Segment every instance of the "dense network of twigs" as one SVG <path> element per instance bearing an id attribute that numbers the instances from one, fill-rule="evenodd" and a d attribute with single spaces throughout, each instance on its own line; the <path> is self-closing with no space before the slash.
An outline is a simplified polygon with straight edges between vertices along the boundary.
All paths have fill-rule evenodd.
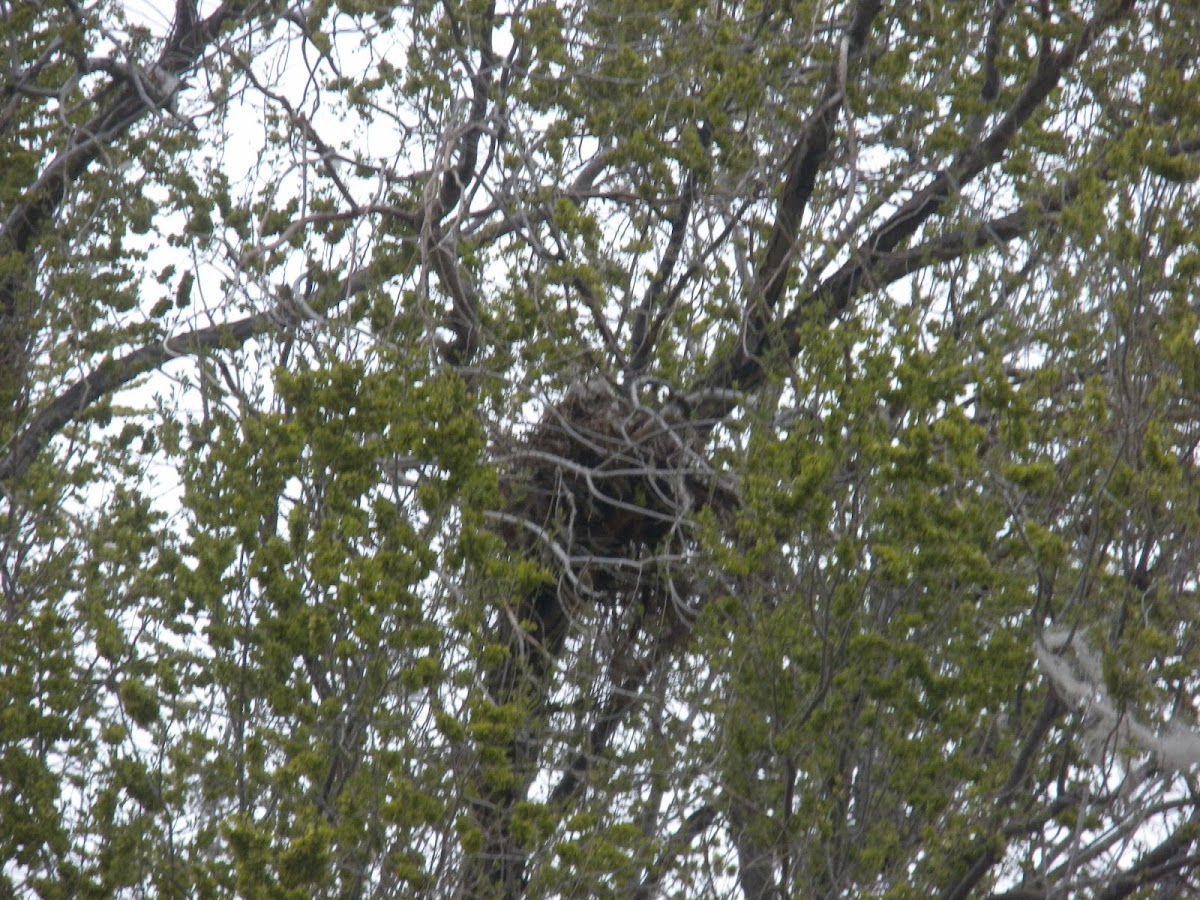
<path id="1" fill-rule="evenodd" d="M 701 438 L 680 402 L 643 403 L 636 390 L 618 391 L 601 379 L 573 384 L 559 403 L 548 406 L 540 422 L 529 433 L 503 450 L 505 509 L 493 515 L 510 551 L 542 559 L 551 581 L 526 599 L 516 612 L 525 639 L 547 660 L 559 656 L 574 616 L 584 609 L 633 609 L 658 616 L 669 609 L 673 618 L 687 617 L 688 603 L 678 583 L 677 563 L 685 558 L 693 515 L 712 498 L 716 477 L 701 452 Z"/>

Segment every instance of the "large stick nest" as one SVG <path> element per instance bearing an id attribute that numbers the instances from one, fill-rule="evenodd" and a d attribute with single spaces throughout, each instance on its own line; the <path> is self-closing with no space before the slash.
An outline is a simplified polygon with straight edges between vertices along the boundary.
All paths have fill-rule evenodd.
<path id="1" fill-rule="evenodd" d="M 643 404 L 634 396 L 618 393 L 602 380 L 574 384 L 559 403 L 549 407 L 539 423 L 505 452 L 504 493 L 507 507 L 495 516 L 511 551 L 540 559 L 559 577 L 555 590 L 534 599 L 534 621 L 542 639 L 554 644 L 561 638 L 562 621 L 584 602 L 622 604 L 643 601 L 661 575 L 661 563 L 682 553 L 692 513 L 706 501 L 714 475 L 699 451 L 700 439 L 681 408 L 669 402 L 660 408 Z"/>

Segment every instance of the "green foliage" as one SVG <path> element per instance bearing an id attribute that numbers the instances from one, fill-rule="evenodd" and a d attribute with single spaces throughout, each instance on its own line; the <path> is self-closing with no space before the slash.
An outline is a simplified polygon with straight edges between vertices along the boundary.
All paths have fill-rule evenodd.
<path id="1" fill-rule="evenodd" d="M 137 4 L 89 2 L 5 6 L 0 104 L 0 895 L 36 897 L 633 896 L 965 896 L 1195 891 L 1192 793 L 1197 751 L 1200 385 L 1200 108 L 1195 9 L 1182 3 L 906 4 L 669 0 L 238 3 L 165 6 L 143 22 Z"/>

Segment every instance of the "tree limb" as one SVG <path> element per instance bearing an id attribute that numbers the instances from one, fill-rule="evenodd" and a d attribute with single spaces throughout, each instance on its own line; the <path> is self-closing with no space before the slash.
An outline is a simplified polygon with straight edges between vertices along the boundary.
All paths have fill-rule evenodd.
<path id="1" fill-rule="evenodd" d="M 844 312 L 852 300 L 868 290 L 880 287 L 880 283 L 872 278 L 878 265 L 903 242 L 914 235 L 926 221 L 943 209 L 947 200 L 978 176 L 1003 159 L 1014 137 L 1057 87 L 1066 71 L 1094 41 L 1104 28 L 1129 11 L 1133 0 L 1126 0 L 1105 10 L 1086 24 L 1074 42 L 1056 53 L 1044 43 L 1033 75 L 989 134 L 940 171 L 881 225 L 851 255 L 849 260 L 796 305 L 781 322 L 777 333 L 783 334 L 783 347 L 790 358 L 800 352 L 800 327 L 816 309 L 829 320 Z M 770 337 L 765 327 L 758 333 L 748 327 L 735 348 L 718 358 L 697 386 L 700 391 L 719 392 L 736 388 L 744 391 L 758 388 L 766 375 L 763 358 Z"/>
<path id="2" fill-rule="evenodd" d="M 642 375 L 648 366 L 654 343 L 650 328 L 651 315 L 657 309 L 667 282 L 676 268 L 686 235 L 696 195 L 696 179 L 694 173 L 688 173 L 679 205 L 670 220 L 671 232 L 662 260 L 635 313 L 630 345 L 631 349 L 630 360 L 626 370 L 626 376 Z M 670 296 L 678 296 L 675 291 Z"/>
<path id="3" fill-rule="evenodd" d="M 837 120 L 845 101 L 841 58 L 833 64 L 824 94 L 791 150 L 785 165 L 785 181 L 776 209 L 775 222 L 762 260 L 758 267 L 742 343 L 757 345 L 767 324 L 770 311 L 776 307 L 781 296 L 791 264 L 798 228 L 827 155 Z M 860 53 L 872 24 L 882 5 L 881 0 L 861 0 L 843 38 L 841 53 L 847 61 Z"/>
<path id="4" fill-rule="evenodd" d="M 230 322 L 201 328 L 136 349 L 119 358 L 107 360 L 56 397 L 44 408 L 10 441 L 0 462 L 0 486 L 19 479 L 28 469 L 38 454 L 65 425 L 78 418 L 95 403 L 142 375 L 152 372 L 173 359 L 197 355 L 210 350 L 233 348 L 258 335 L 302 322 L 312 317 L 314 310 L 305 304 L 284 302 L 271 309 Z M 327 309 L 365 287 L 365 279 L 361 273 L 341 285 L 330 302 L 320 304 L 321 309 Z"/>

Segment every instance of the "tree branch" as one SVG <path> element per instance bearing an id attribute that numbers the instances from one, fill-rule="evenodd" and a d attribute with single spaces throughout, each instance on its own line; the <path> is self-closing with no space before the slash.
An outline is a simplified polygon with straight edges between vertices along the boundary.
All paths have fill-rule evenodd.
<path id="1" fill-rule="evenodd" d="M 495 20 L 495 2 L 490 2 L 482 18 L 483 35 L 478 48 L 479 64 L 471 78 L 472 92 L 471 106 L 466 127 L 462 131 L 459 139 L 457 164 L 444 174 L 434 215 L 435 220 L 440 221 L 457 203 L 475 176 L 475 168 L 478 157 L 478 146 L 484 132 L 491 92 L 491 86 L 496 60 L 492 45 L 492 32 Z"/>
<path id="2" fill-rule="evenodd" d="M 1035 755 L 1052 726 L 1063 713 L 1065 709 L 1053 691 L 1048 691 L 1041 711 L 1021 749 L 1006 781 L 997 799 L 997 808 L 1007 804 L 1025 780 Z M 1002 850 L 986 844 L 964 876 L 952 887 L 941 895 L 944 900 L 963 900 L 1002 856 Z"/>
<path id="3" fill-rule="evenodd" d="M 496 59 L 492 45 L 492 34 L 495 23 L 495 2 L 490 2 L 480 18 L 479 63 L 471 77 L 472 97 L 467 122 L 457 137 L 457 163 L 445 172 L 436 202 L 427 212 L 429 219 L 423 226 L 433 266 L 451 299 L 452 313 L 446 325 L 454 335 L 454 339 L 442 348 L 444 358 L 453 365 L 467 364 L 478 350 L 481 331 L 476 293 L 468 278 L 461 273 L 454 255 L 447 246 L 448 237 L 441 233 L 441 224 L 464 195 L 476 176 L 480 141 L 486 129 Z M 465 44 L 470 35 L 459 35 L 460 24 L 455 20 L 451 4 L 447 4 L 447 13 L 455 33 Z"/>
<path id="4" fill-rule="evenodd" d="M 1057 53 L 1044 44 L 1034 73 L 992 131 L 948 166 L 935 173 L 929 183 L 909 199 L 856 249 L 847 262 L 801 301 L 782 321 L 776 333 L 783 334 L 786 354 L 793 358 L 800 350 L 800 328 L 816 308 L 830 320 L 843 313 L 853 299 L 869 289 L 878 288 L 881 283 L 872 278 L 877 268 L 900 244 L 914 235 L 927 220 L 942 210 L 947 200 L 980 174 L 1003 159 L 1013 138 L 1058 86 L 1065 72 L 1094 41 L 1103 28 L 1128 12 L 1133 0 L 1126 0 L 1105 10 L 1086 24 L 1074 42 Z M 706 376 L 699 381 L 698 391 L 716 393 L 736 388 L 744 391 L 757 389 L 765 377 L 763 357 L 769 337 L 765 326 L 758 335 L 750 328 L 732 351 L 717 359 Z M 1006 224 L 1011 228 L 1019 223 L 1015 219 Z M 942 251 L 949 253 L 950 243 Z"/>
<path id="5" fill-rule="evenodd" d="M 643 879 L 637 890 L 632 896 L 637 900 L 649 900 L 660 885 L 664 874 L 668 869 L 672 859 L 686 850 L 694 840 L 706 831 L 716 821 L 717 811 L 712 805 L 705 804 L 690 814 L 683 822 L 677 831 L 668 838 L 665 848 Z"/>
<path id="6" fill-rule="evenodd" d="M 667 282 L 676 268 L 686 235 L 696 195 L 696 179 L 694 173 L 688 173 L 678 207 L 670 219 L 671 233 L 662 260 L 635 313 L 630 345 L 631 350 L 630 360 L 626 370 L 627 377 L 643 374 L 648 366 L 654 343 L 650 328 L 651 316 L 658 307 Z M 669 296 L 678 296 L 673 291 Z"/>
<path id="7" fill-rule="evenodd" d="M 178 18 L 156 64 L 149 71 L 158 78 L 148 78 L 140 70 L 122 79 L 116 76 L 96 93 L 98 98 L 116 92 L 112 102 L 74 130 L 63 149 L 50 163 L 27 193 L 23 202 L 16 205 L 0 227 L 0 240 L 12 251 L 24 254 L 45 223 L 61 205 L 67 195 L 67 189 L 96 159 L 104 146 L 148 114 L 169 107 L 182 84 L 181 76 L 189 71 L 213 37 L 241 18 L 250 17 L 251 7 L 243 3 L 225 3 L 204 21 L 192 15 Z M 148 85 L 159 88 L 151 92 L 146 89 Z M 188 6 L 181 0 L 179 8 Z"/>
<path id="8" fill-rule="evenodd" d="M 342 302 L 366 286 L 366 276 L 360 272 L 343 283 L 316 309 L 304 303 L 282 302 L 273 308 L 235 321 L 201 328 L 176 337 L 167 337 L 156 343 L 139 348 L 117 359 L 107 360 L 56 397 L 44 408 L 8 443 L 4 457 L 0 461 L 0 486 L 21 478 L 40 452 L 65 425 L 78 418 L 95 403 L 139 377 L 156 370 L 173 359 L 194 356 L 210 350 L 236 348 L 255 336 L 302 322 Z"/>
<path id="9" fill-rule="evenodd" d="M 91 103 L 100 108 L 86 122 L 70 131 L 61 147 L 0 224 L 0 256 L 8 260 L 0 285 L 0 383 L 6 384 L 0 415 L 6 418 L 4 430 L 7 437 L 9 424 L 25 414 L 25 400 L 23 394 L 29 355 L 39 329 L 32 322 L 31 307 L 41 235 L 54 227 L 53 219 L 72 195 L 72 187 L 108 146 L 150 113 L 171 109 L 182 84 L 180 76 L 191 70 L 208 44 L 225 28 L 252 15 L 252 6 L 242 3 L 225 3 L 204 21 L 199 19 L 193 2 L 178 0 L 174 26 L 155 64 L 146 69 L 135 66 L 106 66 L 110 79 L 92 97 Z M 10 445 L 21 452 L 5 461 L 3 482 L 28 467 L 33 455 L 50 437 L 39 432 L 58 417 L 41 417 Z M 93 403 L 92 385 L 70 402 Z M 91 66 L 93 62 L 77 59 L 74 77 Z"/>
<path id="10" fill-rule="evenodd" d="M 34 416 L 32 420 L 8 446 L 6 455 L 0 461 L 0 484 L 11 482 L 24 474 L 40 452 L 65 425 L 81 416 L 90 406 L 140 376 L 157 369 L 172 359 L 197 354 L 211 349 L 240 345 L 257 334 L 275 327 L 280 318 L 280 312 L 272 310 L 228 323 L 201 328 L 173 339 L 167 338 L 158 343 L 140 348 L 118 359 L 108 360 L 55 398 L 51 403 Z"/>
<path id="11" fill-rule="evenodd" d="M 742 343 L 758 344 L 769 317 L 781 297 L 791 263 L 798 229 L 805 210 L 815 188 L 816 179 L 826 158 L 837 120 L 845 101 L 844 66 L 860 53 L 872 24 L 882 5 L 881 0 L 861 0 L 845 33 L 839 57 L 833 64 L 824 94 L 791 150 L 785 165 L 786 178 L 776 209 L 775 222 L 762 260 L 757 269 L 754 288 L 756 296 L 750 298 L 746 329 Z"/>
<path id="12" fill-rule="evenodd" d="M 1189 852 L 1200 839 L 1200 811 L 1194 811 L 1191 817 L 1155 847 L 1140 857 L 1136 863 L 1112 880 L 1104 890 L 1096 895 L 1098 900 L 1120 900 L 1130 895 L 1144 885 L 1151 883 L 1172 872 L 1194 872 L 1197 860 L 1195 854 Z"/>

